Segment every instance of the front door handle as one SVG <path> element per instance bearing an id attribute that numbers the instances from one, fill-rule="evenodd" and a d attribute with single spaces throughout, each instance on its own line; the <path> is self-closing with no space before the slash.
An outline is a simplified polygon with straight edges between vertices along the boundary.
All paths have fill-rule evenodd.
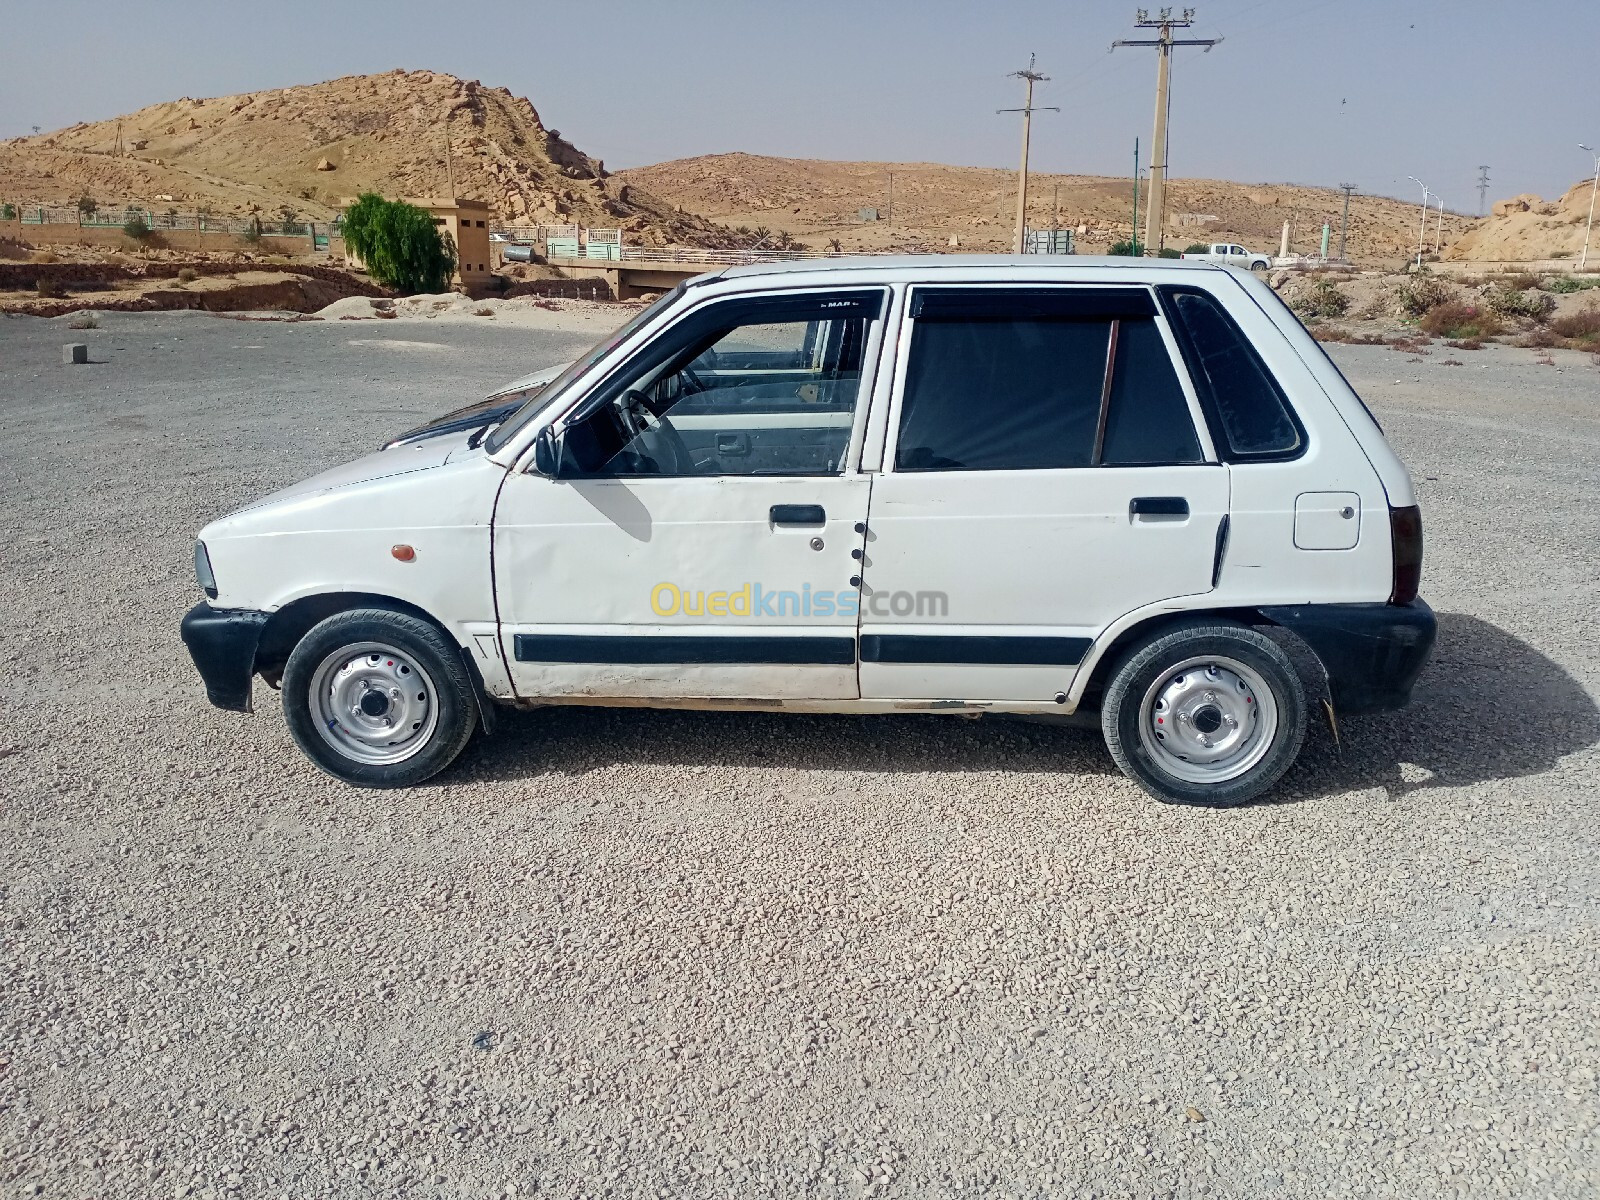
<path id="1" fill-rule="evenodd" d="M 1189 513 L 1189 506 L 1186 498 L 1170 496 L 1134 497 L 1130 504 L 1130 514 L 1136 516 L 1180 516 L 1187 517 Z"/>
<path id="2" fill-rule="evenodd" d="M 822 505 L 780 504 L 771 506 L 769 513 L 771 523 L 775 526 L 782 525 L 823 525 L 826 521 L 825 511 Z"/>

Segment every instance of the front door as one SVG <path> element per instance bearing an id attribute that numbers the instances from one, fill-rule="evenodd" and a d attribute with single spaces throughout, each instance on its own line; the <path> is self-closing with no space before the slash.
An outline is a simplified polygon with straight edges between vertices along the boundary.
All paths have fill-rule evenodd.
<path id="1" fill-rule="evenodd" d="M 855 469 L 863 410 L 881 334 L 881 288 L 723 299 L 692 310 L 594 390 L 560 425 L 562 466 L 555 476 L 513 472 L 503 487 L 494 519 L 495 577 L 504 652 L 520 697 L 830 699 L 857 697 L 856 638 L 860 551 L 871 483 Z"/>
<path id="2" fill-rule="evenodd" d="M 862 599 L 861 680 L 865 698 L 1050 701 L 1069 690 L 1078 665 L 1101 630 L 1136 607 L 1210 590 L 1220 526 L 1229 509 L 1229 470 L 1214 459 L 1191 391 L 1183 386 L 1148 288 L 919 288 L 912 295 L 885 465 L 872 493 Z"/>

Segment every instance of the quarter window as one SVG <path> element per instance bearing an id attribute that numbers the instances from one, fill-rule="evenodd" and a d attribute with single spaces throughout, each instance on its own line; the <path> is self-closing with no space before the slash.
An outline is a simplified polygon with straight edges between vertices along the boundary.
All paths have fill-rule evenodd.
<path id="1" fill-rule="evenodd" d="M 1294 456 L 1304 443 L 1303 432 L 1278 384 L 1242 332 L 1212 296 L 1194 289 L 1161 289 L 1203 407 L 1214 425 L 1220 426 L 1219 450 L 1226 448 L 1226 458 L 1243 460 Z"/>
<path id="2" fill-rule="evenodd" d="M 1148 292 L 1137 289 L 1061 289 L 1049 290 L 951 289 L 918 293 L 913 309 L 914 323 L 896 452 L 896 468 L 901 471 L 1054 469 L 1201 461 L 1201 452 L 1182 389 L 1154 319 L 1155 308 Z"/>

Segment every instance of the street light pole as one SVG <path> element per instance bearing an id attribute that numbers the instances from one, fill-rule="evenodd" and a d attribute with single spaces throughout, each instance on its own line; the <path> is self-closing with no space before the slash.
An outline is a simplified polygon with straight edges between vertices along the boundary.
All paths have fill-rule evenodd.
<path id="1" fill-rule="evenodd" d="M 1421 209 L 1421 218 L 1419 230 L 1419 245 L 1416 260 L 1416 270 L 1421 271 L 1422 261 L 1425 245 L 1425 239 L 1426 221 L 1428 213 L 1428 199 L 1431 194 L 1430 190 L 1416 177 L 1407 176 L 1411 181 L 1417 183 L 1423 190 L 1423 197 Z"/>
<path id="2" fill-rule="evenodd" d="M 1435 198 L 1438 202 L 1437 213 L 1435 251 L 1436 255 L 1440 252 L 1442 243 L 1443 200 L 1441 196 Z"/>
<path id="3" fill-rule="evenodd" d="M 1600 153 L 1588 145 L 1580 144 L 1580 148 L 1584 149 L 1595 156 L 1595 172 L 1591 187 L 1591 201 L 1586 228 L 1583 251 L 1580 257 L 1579 270 L 1584 270 L 1586 263 L 1587 255 L 1594 217 L 1595 209 L 1596 190 L 1600 187 Z"/>

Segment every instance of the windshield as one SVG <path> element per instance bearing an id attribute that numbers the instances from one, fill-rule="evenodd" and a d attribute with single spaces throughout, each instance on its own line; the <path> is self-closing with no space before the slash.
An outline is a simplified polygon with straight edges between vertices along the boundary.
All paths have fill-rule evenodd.
<path id="1" fill-rule="evenodd" d="M 680 284 L 669 292 L 663 294 L 614 332 L 607 336 L 574 362 L 547 386 L 540 389 L 496 428 L 483 444 L 490 455 L 496 453 L 538 414 L 559 401 L 561 395 L 575 379 L 587 372 L 598 361 L 666 307 L 676 301 L 685 290 L 687 284 Z"/>

